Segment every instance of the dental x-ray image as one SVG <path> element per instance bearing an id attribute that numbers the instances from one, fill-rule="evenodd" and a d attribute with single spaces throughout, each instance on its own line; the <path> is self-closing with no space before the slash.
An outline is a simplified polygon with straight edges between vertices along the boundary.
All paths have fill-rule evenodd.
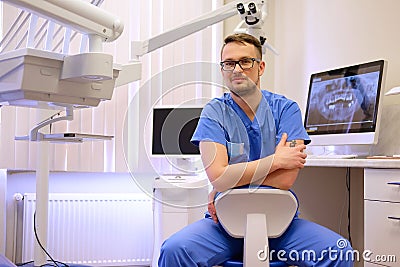
<path id="1" fill-rule="evenodd" d="M 328 133 L 342 132 L 367 131 L 372 129 L 376 115 L 380 90 L 381 70 L 379 64 L 375 66 L 368 66 L 364 68 L 346 68 L 314 74 L 311 77 L 309 94 L 306 113 L 305 126 L 308 132 L 321 131 Z"/>
<path id="2" fill-rule="evenodd" d="M 376 72 L 357 76 L 341 78 L 330 81 L 323 81 L 315 83 L 315 90 L 311 96 L 311 111 L 321 113 L 314 116 L 310 115 L 310 123 L 321 124 L 328 124 L 332 122 L 359 122 L 372 120 L 374 109 L 374 105 L 376 94 L 377 82 L 380 74 Z"/>

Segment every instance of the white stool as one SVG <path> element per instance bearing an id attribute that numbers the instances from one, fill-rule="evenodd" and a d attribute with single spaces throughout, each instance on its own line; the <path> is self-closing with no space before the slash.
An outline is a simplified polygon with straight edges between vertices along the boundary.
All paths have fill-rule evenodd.
<path id="1" fill-rule="evenodd" d="M 220 194 L 215 201 L 215 206 L 218 218 L 224 228 L 231 236 L 239 238 L 244 237 L 244 250 L 243 267 L 261 267 L 270 266 L 268 237 L 274 238 L 283 234 L 291 222 L 297 211 L 298 203 L 294 195 L 289 191 L 277 189 L 265 188 L 251 189 L 253 188 L 245 188 L 241 189 L 233 189 Z M 224 266 L 240 266 L 241 262 L 229 260 Z M 286 266 L 283 262 L 271 262 L 271 266 Z"/>

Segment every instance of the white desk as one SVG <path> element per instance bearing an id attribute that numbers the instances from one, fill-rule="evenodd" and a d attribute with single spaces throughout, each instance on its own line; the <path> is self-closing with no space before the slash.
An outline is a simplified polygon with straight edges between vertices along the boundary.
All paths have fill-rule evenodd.
<path id="1" fill-rule="evenodd" d="M 307 161 L 305 169 L 301 171 L 294 189 L 300 200 L 300 206 L 304 204 L 310 207 L 304 207 L 306 215 L 312 217 L 312 209 L 318 207 L 320 212 L 326 212 L 323 216 L 316 215 L 316 221 L 333 212 L 332 205 L 329 210 L 322 210 L 325 204 L 318 203 L 320 195 L 327 194 L 339 195 L 332 202 L 339 202 L 338 206 L 346 202 L 342 200 L 343 188 L 336 191 L 328 180 L 344 181 L 347 170 L 351 170 L 351 188 L 350 195 L 351 229 L 353 244 L 353 248 L 359 250 L 361 259 L 363 251 L 368 250 L 374 253 L 369 257 L 374 260 L 376 255 L 382 259 L 392 261 L 395 256 L 397 262 L 380 262 L 386 266 L 400 266 L 400 248 L 399 244 L 400 236 L 400 160 L 396 159 L 311 159 Z M 321 188 L 310 188 L 310 184 L 304 185 L 302 180 L 307 180 L 308 175 L 316 178 L 311 178 L 312 186 L 318 186 Z M 382 266 L 366 262 L 364 264 L 356 262 L 356 266 Z"/>
<path id="2" fill-rule="evenodd" d="M 373 159 L 357 158 L 352 159 L 307 159 L 306 166 L 311 167 L 347 167 L 370 168 L 389 169 L 391 168 L 395 169 L 400 168 L 400 159 Z"/>

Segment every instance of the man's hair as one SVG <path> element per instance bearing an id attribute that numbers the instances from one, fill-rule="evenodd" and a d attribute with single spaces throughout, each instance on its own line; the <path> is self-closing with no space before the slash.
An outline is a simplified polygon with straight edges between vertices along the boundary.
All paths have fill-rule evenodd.
<path id="1" fill-rule="evenodd" d="M 253 36 L 249 34 L 245 33 L 235 33 L 237 34 L 232 34 L 227 36 L 224 40 L 224 43 L 221 49 L 221 59 L 223 50 L 228 43 L 234 42 L 238 42 L 244 44 L 246 43 L 254 45 L 255 49 L 256 48 L 258 55 L 257 55 L 261 60 L 262 58 L 262 46 L 259 40 Z"/>

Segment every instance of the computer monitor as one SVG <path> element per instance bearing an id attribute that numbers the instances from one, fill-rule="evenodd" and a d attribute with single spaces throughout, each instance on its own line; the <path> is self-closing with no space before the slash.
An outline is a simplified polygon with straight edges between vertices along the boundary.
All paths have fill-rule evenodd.
<path id="1" fill-rule="evenodd" d="M 153 108 L 152 145 L 152 156 L 168 156 L 185 157 L 200 155 L 199 148 L 190 142 L 192 136 L 196 128 L 203 107 L 189 106 L 182 106 L 170 107 L 162 106 Z"/>
<path id="2" fill-rule="evenodd" d="M 385 72 L 385 60 L 376 60 L 378 61 L 369 62 L 311 74 L 304 124 L 305 128 L 311 139 L 310 146 L 366 145 L 377 143 L 379 126 L 380 106 L 380 98 L 382 94 Z"/>

